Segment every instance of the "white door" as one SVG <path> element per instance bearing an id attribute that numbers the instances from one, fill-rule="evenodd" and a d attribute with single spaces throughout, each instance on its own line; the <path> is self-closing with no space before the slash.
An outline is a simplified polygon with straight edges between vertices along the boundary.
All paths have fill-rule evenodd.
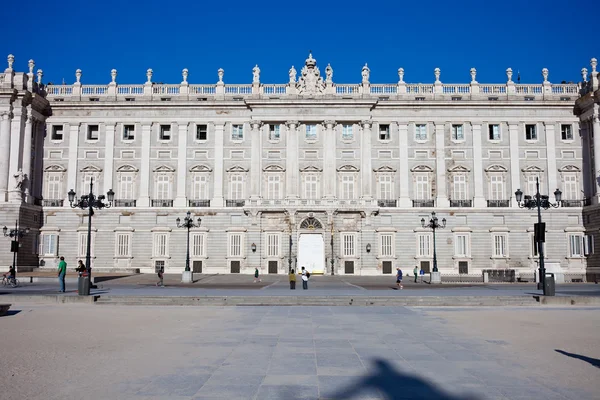
<path id="1" fill-rule="evenodd" d="M 300 236 L 298 248 L 298 262 L 297 267 L 300 272 L 302 265 L 312 274 L 320 274 L 325 273 L 325 252 L 323 236 L 320 234 L 301 234 Z"/>

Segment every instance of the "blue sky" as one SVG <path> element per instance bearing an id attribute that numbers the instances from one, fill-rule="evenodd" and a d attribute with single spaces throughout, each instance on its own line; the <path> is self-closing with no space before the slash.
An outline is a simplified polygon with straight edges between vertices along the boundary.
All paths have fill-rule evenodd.
<path id="1" fill-rule="evenodd" d="M 355 0 L 295 1 L 204 1 L 172 2 L 160 1 L 70 0 L 52 1 L 28 0 L 25 5 L 12 0 L 2 6 L 4 39 L 0 44 L 1 66 L 9 53 L 16 55 L 15 68 L 24 72 L 31 57 L 44 72 L 44 82 L 73 83 L 75 69 L 83 69 L 83 84 L 102 84 L 110 82 L 110 69 L 117 68 L 119 83 L 144 83 L 146 68 L 153 68 L 155 82 L 180 83 L 182 68 L 189 68 L 189 83 L 213 83 L 217 81 L 217 68 L 225 69 L 225 83 L 250 83 L 255 63 L 261 68 L 261 81 L 265 83 L 286 83 L 291 64 L 299 71 L 311 49 L 323 74 L 328 62 L 334 69 L 333 81 L 339 83 L 359 83 L 365 62 L 371 68 L 371 83 L 393 83 L 398 81 L 397 68 L 405 68 L 405 82 L 434 82 L 433 69 L 441 68 L 441 82 L 468 83 L 470 67 L 477 67 L 477 81 L 484 83 L 501 83 L 506 81 L 505 68 L 521 71 L 521 83 L 538 83 L 542 81 L 541 68 L 548 67 L 550 82 L 581 81 L 580 69 L 589 66 L 590 57 L 600 58 L 600 45 L 594 33 L 595 20 L 591 15 L 592 2 L 581 3 L 555 0 L 453 1 L 359 1 Z"/>

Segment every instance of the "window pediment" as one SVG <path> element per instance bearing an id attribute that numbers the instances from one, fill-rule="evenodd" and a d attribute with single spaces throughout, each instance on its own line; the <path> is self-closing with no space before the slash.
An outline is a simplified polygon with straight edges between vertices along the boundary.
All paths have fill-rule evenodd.
<path id="1" fill-rule="evenodd" d="M 165 165 L 161 165 L 154 169 L 153 172 L 158 173 L 170 173 L 175 172 L 175 169 L 169 166 Z"/>
<path id="2" fill-rule="evenodd" d="M 311 173 L 322 172 L 322 169 L 319 168 L 315 166 L 308 166 L 304 168 L 301 168 L 300 171 L 306 173 Z"/>
<path id="3" fill-rule="evenodd" d="M 97 173 L 102 172 L 102 169 L 93 165 L 90 165 L 80 169 L 80 172 L 87 173 Z"/>
<path id="4" fill-rule="evenodd" d="M 466 167 L 461 165 L 457 165 L 453 167 L 448 169 L 447 171 L 450 173 L 467 173 L 471 171 Z"/>
<path id="5" fill-rule="evenodd" d="M 523 168 L 522 171 L 525 174 L 539 174 L 544 172 L 545 171 L 541 168 L 536 166 L 528 166 L 530 167 Z"/>
<path id="6" fill-rule="evenodd" d="M 396 172 L 396 169 L 395 169 L 390 166 L 382 166 L 376 169 L 373 169 L 374 172 L 383 173 L 391 173 Z"/>
<path id="7" fill-rule="evenodd" d="M 337 169 L 338 172 L 359 172 L 359 168 L 356 167 L 351 165 L 344 165 Z"/>
<path id="8" fill-rule="evenodd" d="M 189 171 L 192 172 L 212 172 L 212 169 L 209 167 L 205 165 L 196 165 L 192 167 L 191 167 Z"/>
<path id="9" fill-rule="evenodd" d="M 50 165 L 43 170 L 46 172 L 64 172 L 68 171 L 63 167 L 59 165 Z"/>
<path id="10" fill-rule="evenodd" d="M 138 172 L 139 170 L 139 169 L 131 165 L 123 165 L 119 167 L 118 167 L 116 171 L 117 172 L 127 173 L 128 172 Z"/>
<path id="11" fill-rule="evenodd" d="M 497 172 L 504 173 L 508 172 L 507 168 L 501 165 L 491 165 L 485 169 L 485 172 Z"/>
<path id="12" fill-rule="evenodd" d="M 573 165 L 567 165 L 558 169 L 559 172 L 580 172 L 581 170 L 577 166 Z"/>
<path id="13" fill-rule="evenodd" d="M 263 170 L 265 172 L 285 172 L 285 168 L 284 168 L 281 166 L 274 164 L 266 166 Z"/>
<path id="14" fill-rule="evenodd" d="M 233 173 L 249 172 L 248 171 L 248 169 L 244 168 L 238 164 L 227 169 L 226 172 Z"/>
<path id="15" fill-rule="evenodd" d="M 420 166 L 413 167 L 411 170 L 411 172 L 417 172 L 432 173 L 433 171 L 434 170 L 430 167 L 425 165 L 418 165 Z"/>

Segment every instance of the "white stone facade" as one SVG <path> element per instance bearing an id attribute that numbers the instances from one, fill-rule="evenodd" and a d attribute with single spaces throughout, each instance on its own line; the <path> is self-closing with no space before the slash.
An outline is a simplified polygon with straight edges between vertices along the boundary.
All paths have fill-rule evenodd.
<path id="1" fill-rule="evenodd" d="M 0 134 L 0 213 L 9 225 L 19 211 L 21 222 L 38 231 L 23 242 L 33 253 L 28 259 L 21 252 L 19 265 L 54 267 L 59 254 L 72 261 L 85 256 L 86 212 L 69 206 L 67 191 L 85 194 L 92 178 L 96 195 L 114 189 L 115 205 L 94 213 L 92 231 L 92 262 L 95 269 L 136 269 L 150 273 L 163 264 L 167 272 L 181 272 L 185 266 L 186 230 L 176 228 L 175 220 L 189 211 L 202 219 L 201 226 L 191 230 L 190 251 L 193 266 L 207 273 L 253 272 L 257 266 L 265 273 L 287 273 L 289 265 L 330 273 L 332 254 L 335 273 L 370 275 L 392 273 L 398 265 L 409 271 L 416 265 L 431 266 L 433 253 L 432 232 L 419 226 L 434 211 L 449 222 L 447 228 L 436 232 L 437 261 L 442 274 L 481 274 L 482 269 L 515 269 L 521 276 L 533 276 L 538 260 L 532 244 L 536 212 L 518 208 L 513 195 L 518 188 L 531 195 L 538 177 L 542 194 L 551 194 L 558 187 L 563 193 L 562 207 L 542 212 L 547 229 L 546 262 L 570 275 L 585 275 L 592 242 L 583 224 L 584 204 L 598 204 L 597 167 L 588 147 L 590 131 L 597 132 L 598 99 L 592 108 L 596 123 L 573 114 L 573 105 L 597 89 L 597 71 L 589 84 L 550 84 L 547 69 L 542 70 L 542 84 L 515 84 L 509 67 L 505 84 L 481 84 L 476 81 L 476 70 L 472 68 L 470 84 L 443 84 L 439 68 L 434 71 L 432 84 L 405 84 L 403 68 L 398 69 L 399 81 L 394 84 L 371 84 L 369 66 L 362 67 L 360 84 L 334 84 L 332 67 L 328 64 L 323 77 L 311 54 L 298 75 L 292 66 L 288 84 L 272 85 L 260 84 L 260 68 L 254 67 L 252 84 L 226 85 L 224 71 L 219 69 L 217 84 L 189 84 L 187 68 L 180 84 L 155 84 L 148 69 L 144 85 L 118 85 L 116 70 L 112 70 L 109 85 L 84 85 L 78 69 L 75 84 L 42 86 L 41 72 L 35 85 L 32 65 L 29 74 L 14 74 L 11 64 L 0 78 Z M 26 173 L 35 178 L 18 188 L 12 184 Z M 6 265 L 11 254 L 3 249 L 0 257 Z M 23 156 L 27 147 L 33 149 L 31 160 Z M 13 141 L 15 131 L 21 132 L 22 140 Z"/>

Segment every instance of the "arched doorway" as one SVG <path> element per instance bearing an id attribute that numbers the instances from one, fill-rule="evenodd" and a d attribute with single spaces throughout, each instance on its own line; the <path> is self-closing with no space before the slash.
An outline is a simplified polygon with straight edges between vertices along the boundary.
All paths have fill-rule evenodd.
<path id="1" fill-rule="evenodd" d="M 323 234 L 323 226 L 319 220 L 313 217 L 308 217 L 301 222 L 299 231 L 298 252 L 298 262 L 297 266 L 299 270 L 303 265 L 312 274 L 323 274 L 325 271 L 325 248 Z"/>

